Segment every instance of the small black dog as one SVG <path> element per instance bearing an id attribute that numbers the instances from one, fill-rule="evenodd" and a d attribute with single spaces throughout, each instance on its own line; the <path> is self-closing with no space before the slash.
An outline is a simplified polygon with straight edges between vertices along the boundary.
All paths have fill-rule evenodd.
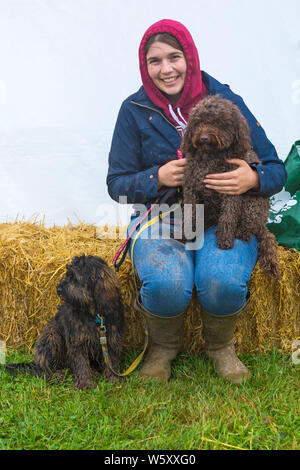
<path id="1" fill-rule="evenodd" d="M 65 277 L 61 279 L 57 287 L 57 292 L 63 301 L 56 314 L 43 329 L 35 347 L 34 363 L 6 364 L 6 370 L 13 374 L 17 371 L 38 376 L 45 376 L 47 380 L 65 375 L 67 370 L 74 374 L 76 388 L 81 389 L 93 387 L 92 374 L 98 375 L 102 370 L 107 379 L 113 382 L 117 377 L 111 369 L 118 372 L 124 329 L 124 316 L 119 281 L 114 271 L 100 257 L 83 255 L 74 258 L 67 268 Z M 107 340 L 107 349 L 111 364 L 110 368 L 104 360 L 99 339 L 99 330 L 96 321 L 98 315 L 104 318 Z"/>

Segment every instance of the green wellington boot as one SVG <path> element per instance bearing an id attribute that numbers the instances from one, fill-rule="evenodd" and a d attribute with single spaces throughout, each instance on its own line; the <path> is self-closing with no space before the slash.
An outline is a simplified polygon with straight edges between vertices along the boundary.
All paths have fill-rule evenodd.
<path id="1" fill-rule="evenodd" d="M 239 360 L 236 354 L 233 342 L 237 320 L 240 316 L 240 315 L 248 310 L 250 302 L 250 295 L 244 305 L 240 310 L 231 315 L 221 316 L 212 315 L 205 311 L 202 312 L 203 328 L 203 335 L 205 342 L 205 354 L 211 359 L 215 366 L 218 373 L 223 377 L 234 383 L 240 383 L 246 380 L 250 375 L 250 373 L 246 366 Z"/>
<path id="2" fill-rule="evenodd" d="M 164 382 L 168 381 L 171 375 L 171 363 L 176 357 L 180 349 L 184 317 L 183 313 L 174 317 L 159 317 L 146 310 L 139 299 L 135 299 L 134 308 L 142 314 L 146 322 L 148 328 L 150 343 L 149 349 L 140 372 L 140 375 L 144 378 L 149 378 L 151 377 Z"/>

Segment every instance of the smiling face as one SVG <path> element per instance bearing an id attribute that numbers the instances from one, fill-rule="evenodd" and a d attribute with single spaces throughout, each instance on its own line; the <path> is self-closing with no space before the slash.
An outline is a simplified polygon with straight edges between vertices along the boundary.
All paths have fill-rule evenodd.
<path id="1" fill-rule="evenodd" d="M 163 42 L 156 41 L 150 46 L 146 56 L 147 69 L 150 77 L 159 90 L 168 95 L 172 104 L 177 104 L 184 86 L 187 69 L 187 63 L 183 52 Z"/>

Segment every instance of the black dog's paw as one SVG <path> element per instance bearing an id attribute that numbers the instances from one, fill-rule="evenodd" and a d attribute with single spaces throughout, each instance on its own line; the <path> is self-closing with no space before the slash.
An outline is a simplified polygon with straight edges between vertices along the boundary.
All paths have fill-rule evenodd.
<path id="1" fill-rule="evenodd" d="M 112 383 L 119 383 L 123 381 L 123 377 L 115 374 L 111 371 L 111 370 L 108 369 L 104 370 L 104 375 L 107 381 L 111 382 Z M 118 370 L 115 371 L 118 372 Z"/>
<path id="2" fill-rule="evenodd" d="M 113 375 L 109 378 L 107 379 L 112 383 L 121 383 L 124 379 L 124 377 Z"/>
<path id="3" fill-rule="evenodd" d="M 94 388 L 98 385 L 93 381 L 92 376 L 83 374 L 85 375 L 80 374 L 80 375 L 75 374 L 74 379 L 74 385 L 76 389 L 82 390 Z"/>
<path id="4" fill-rule="evenodd" d="M 85 382 L 81 382 L 75 381 L 74 385 L 76 389 L 81 390 L 85 390 L 89 389 L 96 388 L 97 385 L 91 380 Z"/>

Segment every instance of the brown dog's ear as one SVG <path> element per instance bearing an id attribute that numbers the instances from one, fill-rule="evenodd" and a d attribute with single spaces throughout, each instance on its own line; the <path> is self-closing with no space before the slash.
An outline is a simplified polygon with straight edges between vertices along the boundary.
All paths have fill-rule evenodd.
<path id="1" fill-rule="evenodd" d="M 235 136 L 234 134 L 235 140 L 235 146 L 236 152 L 240 154 L 242 159 L 242 156 L 246 154 L 252 147 L 251 146 L 250 129 L 248 124 L 245 118 L 242 114 L 238 108 L 234 110 L 234 117 L 233 115 L 234 122 Z"/>
<path id="2" fill-rule="evenodd" d="M 196 128 L 194 127 L 192 122 L 190 122 L 187 127 L 184 136 L 183 136 L 180 148 L 183 154 L 192 153 L 196 150 L 193 144 L 193 139 L 195 132 Z"/>
<path id="3" fill-rule="evenodd" d="M 180 151 L 184 154 L 188 153 L 187 152 L 187 146 L 186 141 L 184 136 L 183 135 L 180 147 Z"/>

